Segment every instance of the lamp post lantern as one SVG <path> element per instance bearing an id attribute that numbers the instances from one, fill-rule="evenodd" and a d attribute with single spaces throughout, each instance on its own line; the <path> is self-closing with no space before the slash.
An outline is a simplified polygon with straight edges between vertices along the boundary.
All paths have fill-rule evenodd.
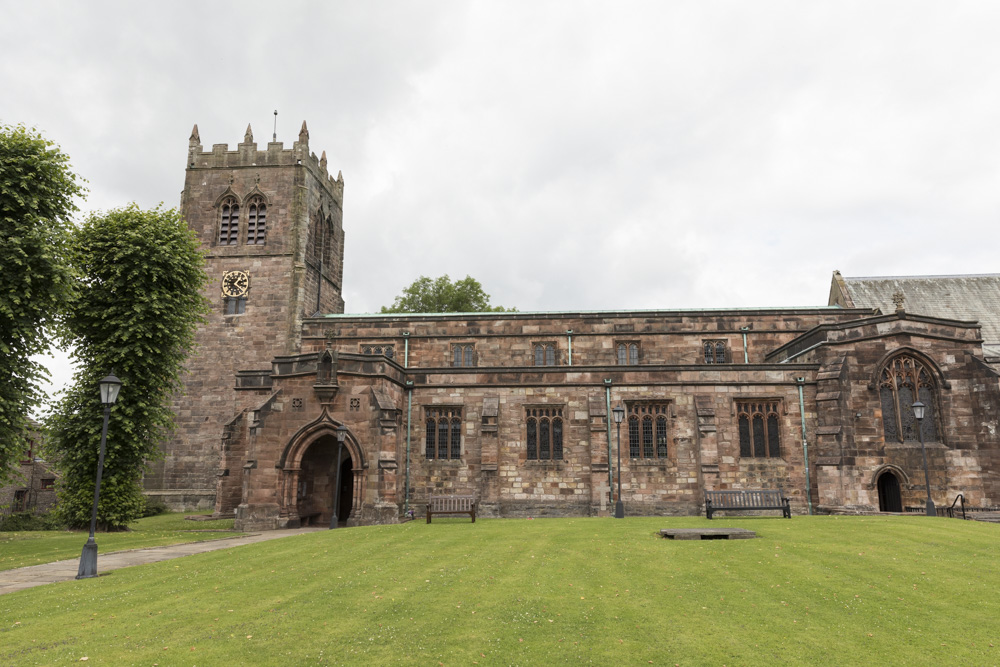
<path id="1" fill-rule="evenodd" d="M 928 466 L 922 428 L 922 421 L 925 415 L 926 406 L 918 400 L 912 404 L 914 416 L 917 421 L 918 431 L 922 454 L 926 491 L 926 516 L 936 516 L 936 509 L 931 497 Z"/>
<path id="2" fill-rule="evenodd" d="M 111 406 L 116 402 L 122 382 L 112 373 L 99 381 L 101 402 L 104 406 L 104 412 L 101 438 L 89 537 L 83 548 L 79 565 L 77 579 L 97 577 L 97 557 L 98 551 L 95 536 L 99 497 L 106 446 L 107 433 Z"/>
<path id="3" fill-rule="evenodd" d="M 622 499 L 621 482 L 621 476 L 622 472 L 621 467 L 620 427 L 624 417 L 625 411 L 620 403 L 616 407 L 612 409 L 613 417 L 616 424 L 617 438 L 618 477 L 617 485 L 618 489 L 617 501 L 615 507 L 614 517 L 619 519 L 625 517 Z"/>
<path id="4" fill-rule="evenodd" d="M 330 524 L 330 529 L 334 529 L 338 528 L 339 516 L 339 504 L 341 476 L 341 464 L 342 450 L 348 430 L 343 424 L 338 427 L 336 432 L 336 436 L 338 443 L 338 451 L 336 459 L 337 472 L 336 477 L 336 483 L 334 491 L 334 509 Z"/>

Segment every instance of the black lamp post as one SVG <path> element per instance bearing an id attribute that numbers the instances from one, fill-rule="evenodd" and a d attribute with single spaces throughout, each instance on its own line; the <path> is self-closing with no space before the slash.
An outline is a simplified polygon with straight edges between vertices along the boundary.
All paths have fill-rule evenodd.
<path id="1" fill-rule="evenodd" d="M 921 446 L 927 498 L 926 501 L 926 516 L 936 516 L 936 509 L 931 497 L 928 466 L 922 428 L 922 421 L 925 415 L 926 406 L 918 400 L 912 404 L 914 416 L 917 421 L 919 438 Z"/>
<path id="2" fill-rule="evenodd" d="M 101 401 L 104 406 L 104 412 L 98 464 L 89 537 L 83 548 L 78 571 L 77 579 L 97 577 L 97 557 L 98 551 L 95 539 L 95 535 L 101 479 L 106 448 L 106 440 L 111 406 L 115 403 L 122 383 L 113 373 L 99 381 Z"/>
<path id="3" fill-rule="evenodd" d="M 336 434 L 338 445 L 338 452 L 336 460 L 336 466 L 337 468 L 334 504 L 334 510 L 330 525 L 330 529 L 337 529 L 339 520 L 339 504 L 341 476 L 341 464 L 342 450 L 348 430 L 343 424 L 337 428 Z"/>
<path id="4" fill-rule="evenodd" d="M 622 475 L 621 462 L 620 431 L 620 425 L 624 418 L 625 410 L 619 403 L 612 411 L 614 420 L 616 424 L 617 438 L 618 478 L 618 493 L 614 516 L 616 518 L 625 518 L 624 509 L 622 500 L 621 481 L 621 473 Z"/>

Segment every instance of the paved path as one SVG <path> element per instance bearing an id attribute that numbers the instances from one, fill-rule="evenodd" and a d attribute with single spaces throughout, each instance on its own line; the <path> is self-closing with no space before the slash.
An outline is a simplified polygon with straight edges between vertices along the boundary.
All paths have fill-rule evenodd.
<path id="1" fill-rule="evenodd" d="M 224 549 L 323 530 L 320 526 L 288 530 L 277 530 L 213 540 L 98 554 L 98 573 L 200 553 Z M 0 571 L 0 595 L 46 584 L 75 579 L 78 572 L 80 558 L 76 558 L 9 570 Z"/>

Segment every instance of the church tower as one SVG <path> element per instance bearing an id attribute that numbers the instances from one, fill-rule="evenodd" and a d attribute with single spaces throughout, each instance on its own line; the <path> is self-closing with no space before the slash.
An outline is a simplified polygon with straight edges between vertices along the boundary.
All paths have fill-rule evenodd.
<path id="1" fill-rule="evenodd" d="M 154 463 L 145 480 L 147 493 L 176 509 L 209 509 L 215 507 L 218 478 L 229 473 L 220 468 L 227 424 L 255 402 L 262 386 L 269 386 L 270 361 L 276 356 L 299 352 L 303 318 L 318 313 L 343 313 L 342 289 L 344 234 L 342 226 L 343 178 L 329 175 L 325 151 L 320 158 L 310 152 L 308 127 L 303 121 L 298 139 L 289 150 L 281 142 L 271 141 L 260 151 L 248 125 L 243 141 L 232 151 L 227 144 L 215 144 L 204 152 L 196 124 L 190 136 L 181 211 L 190 228 L 198 235 L 205 253 L 208 282 L 203 291 L 212 309 L 198 331 L 195 348 L 186 365 L 183 393 L 175 399 L 176 431 L 164 447 L 164 459 Z M 240 391 L 252 387 L 258 391 Z"/>

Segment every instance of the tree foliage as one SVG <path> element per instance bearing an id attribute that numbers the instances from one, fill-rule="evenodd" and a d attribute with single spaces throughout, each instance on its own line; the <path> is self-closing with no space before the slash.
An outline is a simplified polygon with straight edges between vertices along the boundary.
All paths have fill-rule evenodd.
<path id="1" fill-rule="evenodd" d="M 392 306 L 380 308 L 382 313 L 433 313 L 456 312 L 516 312 L 514 308 L 507 309 L 501 306 L 490 306 L 490 295 L 485 293 L 480 283 L 470 276 L 453 282 L 447 274 L 433 280 L 422 275 L 396 297 Z"/>
<path id="2" fill-rule="evenodd" d="M 175 209 L 143 211 L 135 205 L 89 216 L 72 237 L 71 259 L 82 280 L 65 325 L 78 367 L 73 384 L 59 403 L 50 424 L 50 443 L 57 453 L 63 474 L 59 484 L 60 508 L 71 525 L 86 526 L 91 512 L 103 414 L 98 388 L 98 380 L 113 370 L 123 383 L 110 420 L 98 518 L 104 529 L 120 529 L 141 515 L 144 505 L 140 482 L 146 461 L 160 455 L 158 443 L 169 434 L 174 422 L 169 398 L 180 388 L 180 370 L 194 342 L 194 331 L 208 309 L 200 291 L 206 280 L 198 241 Z"/>
<path id="3" fill-rule="evenodd" d="M 71 298 L 73 283 L 65 257 L 71 226 L 71 215 L 75 210 L 74 197 L 85 192 L 77 176 L 70 171 L 69 158 L 51 142 L 23 126 L 0 126 L 0 484 L 14 471 L 14 463 L 24 454 L 28 413 L 44 397 L 38 383 L 48 375 L 43 366 L 29 358 L 48 349 L 49 341 L 64 306 Z"/>

